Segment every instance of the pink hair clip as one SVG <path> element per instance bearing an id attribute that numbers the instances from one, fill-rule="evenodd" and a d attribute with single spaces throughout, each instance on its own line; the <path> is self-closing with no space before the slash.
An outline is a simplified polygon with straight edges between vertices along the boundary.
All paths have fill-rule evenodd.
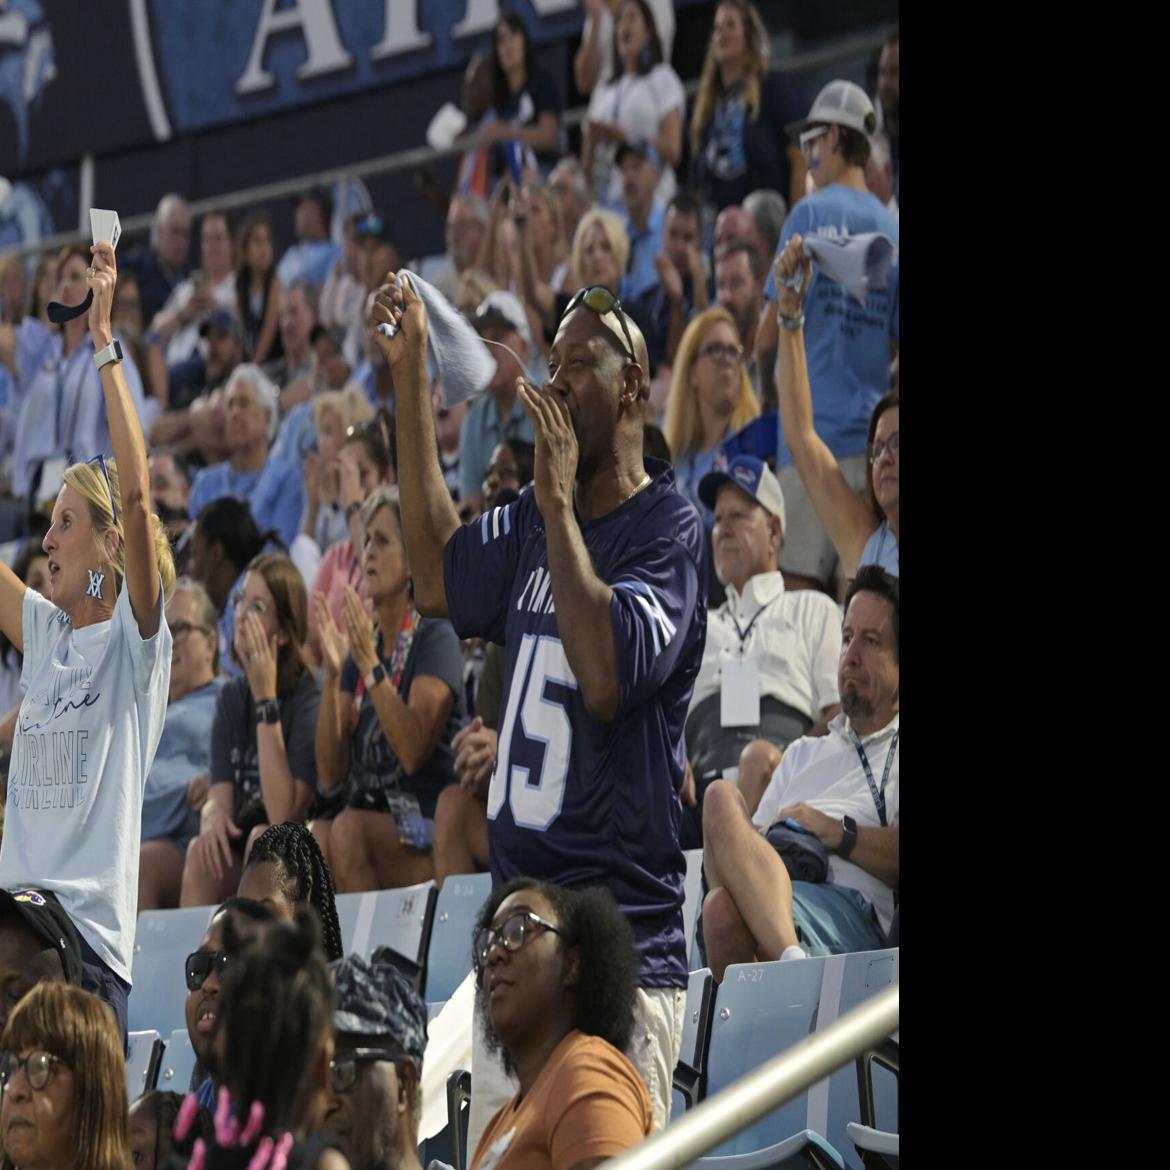
<path id="1" fill-rule="evenodd" d="M 289 1153 L 293 1145 L 293 1137 L 291 1132 L 286 1132 L 278 1141 L 268 1170 L 285 1170 Z"/>
<path id="2" fill-rule="evenodd" d="M 260 1131 L 264 1115 L 264 1107 L 262 1102 L 255 1100 L 251 1106 L 247 1122 L 239 1138 L 239 1146 L 245 1147 L 255 1140 Z"/>
<path id="3" fill-rule="evenodd" d="M 221 1086 L 218 1092 L 218 1102 L 215 1117 L 215 1129 L 217 1142 L 222 1147 L 227 1147 L 235 1143 L 239 1130 L 238 1123 L 230 1114 L 231 1106 L 230 1095 L 226 1086 Z"/>
<path id="4" fill-rule="evenodd" d="M 194 1144 L 192 1154 L 188 1164 L 188 1170 L 203 1170 L 206 1154 L 206 1146 L 203 1138 L 198 1138 Z"/>
<path id="5" fill-rule="evenodd" d="M 271 1137 L 265 1136 L 259 1143 L 245 1170 L 265 1170 L 274 1147 L 274 1143 Z"/>
<path id="6" fill-rule="evenodd" d="M 175 1138 L 181 1141 L 187 1136 L 198 1110 L 199 1104 L 196 1094 L 192 1092 L 186 1095 L 182 1102 L 175 1121 L 174 1130 Z"/>

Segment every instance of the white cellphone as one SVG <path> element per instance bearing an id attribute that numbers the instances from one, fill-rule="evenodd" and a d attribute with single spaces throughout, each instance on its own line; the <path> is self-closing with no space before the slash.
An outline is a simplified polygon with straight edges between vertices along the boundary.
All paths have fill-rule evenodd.
<path id="1" fill-rule="evenodd" d="M 91 208 L 90 214 L 92 241 L 95 245 L 100 242 L 109 242 L 115 251 L 121 234 L 120 220 L 117 211 Z"/>

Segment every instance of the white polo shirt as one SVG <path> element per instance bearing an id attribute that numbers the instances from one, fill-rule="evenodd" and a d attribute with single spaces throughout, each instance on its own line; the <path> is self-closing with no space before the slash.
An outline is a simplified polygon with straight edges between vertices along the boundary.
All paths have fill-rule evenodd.
<path id="1" fill-rule="evenodd" d="M 900 745 L 890 759 L 894 738 L 900 727 L 898 714 L 884 728 L 858 740 L 843 712 L 831 720 L 827 736 L 800 738 L 789 745 L 762 796 L 752 823 L 765 830 L 777 821 L 778 810 L 801 801 L 836 820 L 850 814 L 859 827 L 881 827 L 880 819 L 858 750 L 858 743 L 864 749 L 874 783 L 880 790 L 885 776 L 884 796 L 887 826 L 899 824 L 899 777 Z M 857 890 L 874 905 L 883 932 L 889 932 L 894 909 L 892 888 L 852 862 L 831 854 L 826 882 Z"/>
<path id="2" fill-rule="evenodd" d="M 814 590 L 785 591 L 782 573 L 774 570 L 749 578 L 741 595 L 729 584 L 724 604 L 708 615 L 706 644 L 691 703 L 691 709 L 722 687 L 723 663 L 730 657 L 757 658 L 759 668 L 761 696 L 771 696 L 817 721 L 823 709 L 839 701 L 837 675 L 841 646 L 841 617 L 839 607 L 828 595 Z"/>

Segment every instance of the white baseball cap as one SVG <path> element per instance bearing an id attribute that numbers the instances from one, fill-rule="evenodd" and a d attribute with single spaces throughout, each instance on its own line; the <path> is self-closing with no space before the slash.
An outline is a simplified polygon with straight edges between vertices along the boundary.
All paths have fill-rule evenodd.
<path id="1" fill-rule="evenodd" d="M 831 82 L 820 90 L 806 118 L 785 126 L 786 133 L 794 138 L 811 126 L 822 124 L 834 124 L 848 127 L 868 136 L 876 129 L 876 114 L 871 100 L 861 87 L 850 81 L 839 79 Z"/>

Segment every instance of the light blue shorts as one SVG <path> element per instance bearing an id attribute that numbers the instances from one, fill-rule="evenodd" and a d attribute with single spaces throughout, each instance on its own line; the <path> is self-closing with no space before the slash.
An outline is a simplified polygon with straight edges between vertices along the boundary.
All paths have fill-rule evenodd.
<path id="1" fill-rule="evenodd" d="M 793 881 L 793 917 L 801 945 L 811 956 L 881 949 L 887 945 L 873 905 L 856 889 L 831 884 Z"/>

